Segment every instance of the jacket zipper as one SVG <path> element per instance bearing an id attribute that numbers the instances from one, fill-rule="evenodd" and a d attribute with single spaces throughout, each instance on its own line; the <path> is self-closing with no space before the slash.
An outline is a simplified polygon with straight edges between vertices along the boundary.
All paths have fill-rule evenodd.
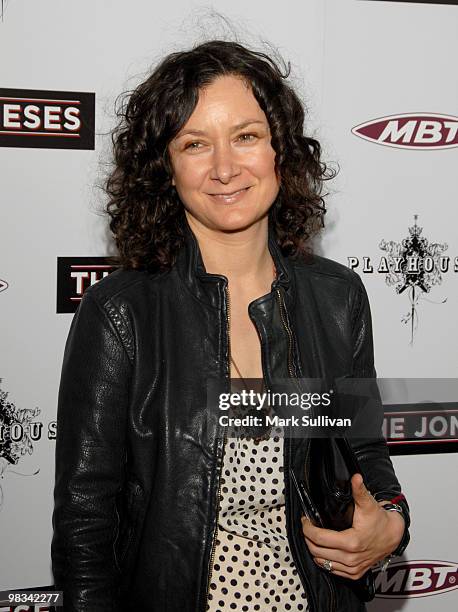
<path id="1" fill-rule="evenodd" d="M 116 505 L 116 500 L 114 503 L 114 507 L 117 521 L 116 522 L 116 526 L 115 537 L 113 541 L 113 552 L 115 564 L 119 572 L 121 572 L 120 564 L 116 553 L 116 548 L 118 537 L 119 539 L 120 519 L 119 512 Z"/>
<path id="2" fill-rule="evenodd" d="M 292 333 L 286 321 L 286 318 L 284 312 L 285 309 L 283 300 L 280 291 L 277 287 L 276 292 L 278 300 L 280 315 L 283 325 L 288 335 L 288 368 L 289 374 L 291 378 L 295 378 L 294 373 L 292 362 L 292 346 L 293 344 Z"/>
<path id="3" fill-rule="evenodd" d="M 287 322 L 286 317 L 286 308 L 283 299 L 283 297 L 279 289 L 277 287 L 276 292 L 279 306 L 280 316 L 284 327 L 287 333 L 288 337 L 288 370 L 290 378 L 294 381 L 299 392 L 303 392 L 297 380 L 293 366 L 293 337 L 292 332 Z"/>
<path id="4" fill-rule="evenodd" d="M 214 562 L 218 529 L 218 522 L 221 493 L 221 479 L 227 436 L 227 430 L 225 427 L 223 437 L 223 448 L 221 458 L 216 504 L 216 525 L 213 537 L 210 558 L 206 594 L 204 609 L 205 611 L 208 601 L 208 597 Z M 226 311 L 226 327 L 228 347 L 228 352 L 227 371 L 228 377 L 230 380 L 230 298 L 227 286 L 225 288 L 227 306 Z"/>
<path id="5" fill-rule="evenodd" d="M 223 450 L 221 458 L 221 463 L 219 473 L 219 481 L 217 493 L 217 497 L 216 504 L 217 502 L 216 513 L 216 525 L 213 537 L 209 566 L 208 578 L 207 582 L 206 597 L 204 605 L 204 609 L 205 611 L 208 601 L 208 597 L 211 580 L 213 569 L 216 548 L 216 544 L 218 531 L 218 524 L 219 510 L 221 494 L 221 476 L 223 463 L 223 459 L 225 451 L 226 439 L 226 430 L 223 437 Z"/>
<path id="6" fill-rule="evenodd" d="M 291 378 L 295 378 L 292 363 L 293 337 L 292 332 L 287 322 L 285 312 L 286 314 L 286 308 L 284 302 L 283 295 L 277 287 L 276 291 L 278 299 L 280 314 L 282 322 L 287 333 L 289 342 L 288 349 L 288 370 Z M 336 602 L 335 589 L 328 576 L 324 573 L 324 577 L 328 585 L 330 593 L 330 602 L 331 600 L 330 612 L 332 612 L 336 609 L 335 600 Z M 307 465 L 309 453 L 309 446 L 308 444 L 305 464 L 307 469 Z M 304 575 L 304 582 L 308 583 Z M 306 468 L 306 475 L 308 472 Z"/>

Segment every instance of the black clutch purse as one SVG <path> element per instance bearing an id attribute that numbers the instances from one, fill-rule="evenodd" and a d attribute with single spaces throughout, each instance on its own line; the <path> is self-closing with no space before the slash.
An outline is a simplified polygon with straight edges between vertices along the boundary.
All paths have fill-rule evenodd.
<path id="1" fill-rule="evenodd" d="M 343 437 L 310 438 L 304 474 L 305 480 L 297 479 L 294 471 L 290 468 L 291 477 L 300 500 L 302 511 L 316 526 L 340 531 L 351 527 L 353 522 L 354 504 L 351 488 L 351 477 L 356 473 L 362 473 L 355 455 L 347 439 Z M 341 580 L 354 591 L 362 601 L 371 601 L 375 596 L 374 577 L 370 569 L 358 580 L 347 579 L 339 576 L 333 576 L 337 580 Z"/>

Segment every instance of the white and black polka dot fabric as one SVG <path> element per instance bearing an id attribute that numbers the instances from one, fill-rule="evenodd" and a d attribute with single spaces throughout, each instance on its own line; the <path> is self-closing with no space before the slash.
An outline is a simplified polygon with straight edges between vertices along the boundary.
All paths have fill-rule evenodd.
<path id="1" fill-rule="evenodd" d="M 207 608 L 210 612 L 224 612 L 232 610 L 243 612 L 262 612 L 307 611 L 307 602 L 303 587 L 294 564 L 287 539 L 284 498 L 283 457 L 283 437 L 278 435 L 282 430 L 273 430 L 270 438 L 257 444 L 252 440 L 227 438 L 222 469 L 221 492 L 215 553 L 209 588 Z"/>

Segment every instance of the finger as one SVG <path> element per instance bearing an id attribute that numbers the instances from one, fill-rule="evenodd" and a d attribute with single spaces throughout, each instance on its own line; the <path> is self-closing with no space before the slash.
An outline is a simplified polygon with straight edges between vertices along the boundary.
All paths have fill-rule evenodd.
<path id="1" fill-rule="evenodd" d="M 363 478 L 361 474 L 357 473 L 351 477 L 352 491 L 353 497 L 356 505 L 360 507 L 368 507 L 374 504 L 375 501 L 371 494 L 365 486 Z"/>
<path id="2" fill-rule="evenodd" d="M 317 546 L 312 542 L 306 538 L 305 539 L 309 550 L 313 557 L 317 557 L 330 560 L 334 562 L 335 561 L 347 566 L 354 566 L 362 563 L 366 561 L 366 557 L 360 553 L 355 553 L 344 551 L 337 549 L 328 548 Z"/>
<path id="3" fill-rule="evenodd" d="M 330 573 L 347 578 L 352 580 L 356 580 L 362 576 L 366 572 L 368 568 L 367 564 L 361 565 L 361 564 L 355 567 L 348 566 L 339 562 L 335 562 L 331 560 L 331 565 L 332 569 Z M 325 558 L 316 557 L 314 559 L 315 563 L 325 570 L 324 566 Z"/>
<path id="4" fill-rule="evenodd" d="M 356 544 L 356 540 L 353 527 L 342 531 L 338 531 L 317 527 L 311 523 L 308 519 L 303 518 L 302 521 L 303 533 L 305 537 L 312 541 L 315 545 L 342 550 L 352 551 Z"/>

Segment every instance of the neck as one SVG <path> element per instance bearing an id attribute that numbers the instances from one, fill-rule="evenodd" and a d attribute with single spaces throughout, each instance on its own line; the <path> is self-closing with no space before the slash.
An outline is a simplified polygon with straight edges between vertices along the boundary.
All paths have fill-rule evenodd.
<path id="1" fill-rule="evenodd" d="M 212 274 L 222 274 L 235 284 L 251 282 L 264 277 L 271 278 L 273 262 L 268 246 L 268 217 L 266 216 L 258 222 L 243 230 L 230 232 L 212 230 L 198 222 L 192 217 L 188 215 L 188 224 L 198 240 L 202 258 L 206 271 Z"/>

